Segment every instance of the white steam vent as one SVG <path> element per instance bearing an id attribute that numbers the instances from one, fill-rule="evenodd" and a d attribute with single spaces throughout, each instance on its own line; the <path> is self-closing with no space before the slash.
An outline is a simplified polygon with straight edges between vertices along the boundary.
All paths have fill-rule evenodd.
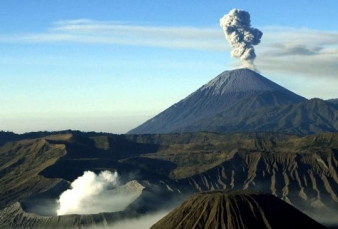
<path id="1" fill-rule="evenodd" d="M 75 214 L 94 214 L 104 212 L 111 212 L 122 211 L 140 195 L 144 187 L 139 184 L 135 181 L 132 181 L 122 186 L 118 187 L 118 172 L 111 173 L 110 171 L 104 171 L 97 175 L 91 171 L 87 171 L 71 183 L 71 188 L 62 193 L 57 201 L 59 205 L 57 212 L 57 215 Z M 125 191 L 127 188 L 128 192 Z"/>

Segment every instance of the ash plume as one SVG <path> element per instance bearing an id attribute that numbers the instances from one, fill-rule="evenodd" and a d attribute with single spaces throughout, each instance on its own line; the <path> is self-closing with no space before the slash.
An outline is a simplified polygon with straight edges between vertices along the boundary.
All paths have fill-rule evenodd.
<path id="1" fill-rule="evenodd" d="M 57 215 L 76 214 L 91 214 L 103 212 L 109 212 L 120 211 L 122 210 L 133 201 L 133 197 L 114 192 L 113 189 L 118 186 L 118 173 L 116 172 L 112 173 L 108 171 L 104 171 L 97 175 L 93 172 L 89 171 L 85 171 L 83 175 L 74 180 L 71 185 L 71 189 L 67 190 L 61 194 L 57 202 L 59 203 L 59 207 L 57 211 Z"/>
<path id="2" fill-rule="evenodd" d="M 220 20 L 220 25 L 223 29 L 226 38 L 230 44 L 232 48 L 231 56 L 240 59 L 242 66 L 253 70 L 257 70 L 254 65 L 254 60 L 256 56 L 255 51 L 253 46 L 259 44 L 263 33 L 259 30 L 255 28 L 251 27 L 250 14 L 246 11 L 238 9 L 232 9 L 229 13 L 223 16 Z"/>

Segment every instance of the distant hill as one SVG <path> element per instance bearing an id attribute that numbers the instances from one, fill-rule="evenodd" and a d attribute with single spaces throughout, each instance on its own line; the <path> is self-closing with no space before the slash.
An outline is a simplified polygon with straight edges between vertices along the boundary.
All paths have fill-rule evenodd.
<path id="1" fill-rule="evenodd" d="M 68 129 L 70 130 L 50 131 L 45 131 L 29 132 L 21 134 L 17 134 L 13 132 L 7 131 L 0 131 L 0 146 L 4 145 L 6 142 L 23 140 L 26 139 L 32 139 L 41 138 L 52 135 L 65 134 L 75 134 L 78 136 L 100 136 L 104 134 L 107 135 L 112 135 L 114 134 L 99 132 L 84 132 L 77 130 L 72 130 Z"/>
<path id="2" fill-rule="evenodd" d="M 327 102 L 338 105 L 338 98 L 336 99 L 332 99 L 326 100 Z"/>
<path id="3" fill-rule="evenodd" d="M 2 131 L 0 131 L 0 146 L 4 145 L 6 142 L 19 140 L 20 139 L 19 135 L 12 132 Z"/>

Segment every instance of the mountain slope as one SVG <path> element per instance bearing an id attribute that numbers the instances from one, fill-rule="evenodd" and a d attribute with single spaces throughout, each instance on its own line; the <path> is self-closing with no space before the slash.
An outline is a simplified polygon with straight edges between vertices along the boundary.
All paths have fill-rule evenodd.
<path id="1" fill-rule="evenodd" d="M 336 99 L 332 99 L 326 100 L 327 102 L 338 105 L 338 98 Z"/>
<path id="2" fill-rule="evenodd" d="M 45 139 L 29 139 L 16 142 L 10 142 L 1 147 L 0 148 L 0 192 L 2 197 L 0 200 L 0 208 L 4 205 L 18 200 L 19 199 L 25 198 L 33 194 L 46 189 L 46 187 L 50 187 L 56 185 L 61 179 L 47 179 L 44 177 L 39 175 L 39 172 L 53 164 L 67 153 L 63 144 L 51 144 Z"/>
<path id="3" fill-rule="evenodd" d="M 240 192 L 213 191 L 209 192 L 199 193 L 194 195 L 151 227 L 151 229 L 163 229 L 170 228 L 183 229 L 187 228 L 192 229 L 215 228 L 224 229 L 228 228 L 235 229 L 242 229 L 259 228 L 263 229 L 280 228 L 326 228 L 321 225 L 295 208 L 272 195 L 250 192 Z"/>
<path id="4" fill-rule="evenodd" d="M 232 132 L 262 132 L 266 131 L 287 133 L 291 134 L 306 135 L 325 132 L 338 132 L 338 106 L 324 101 L 320 99 L 313 99 L 299 103 L 282 106 L 267 107 L 256 109 L 248 109 L 244 110 L 243 107 L 251 101 L 257 101 L 257 97 L 253 97 L 247 100 L 238 102 L 237 107 L 230 111 L 220 113 L 214 116 L 199 120 L 189 125 L 182 126 L 178 131 L 181 132 L 192 132 L 202 130 L 227 133 Z"/>
<path id="5" fill-rule="evenodd" d="M 240 108 L 241 112 L 262 107 L 293 104 L 306 100 L 306 99 L 286 89 L 267 79 L 259 74 L 248 69 L 238 69 L 231 71 L 225 71 L 207 84 L 203 86 L 192 94 L 143 124 L 129 132 L 131 134 L 156 133 L 166 133 L 184 130 L 185 127 L 197 122 L 202 119 L 207 119 L 210 117 L 214 117 L 221 113 L 226 113 Z M 239 114 L 234 114 L 226 118 L 233 118 Z M 240 107 L 237 103 L 241 103 Z"/>

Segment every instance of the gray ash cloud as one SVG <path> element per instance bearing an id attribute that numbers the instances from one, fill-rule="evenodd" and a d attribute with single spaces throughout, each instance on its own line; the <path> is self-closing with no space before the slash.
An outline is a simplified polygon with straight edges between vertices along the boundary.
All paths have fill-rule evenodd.
<path id="1" fill-rule="evenodd" d="M 250 14 L 246 11 L 238 9 L 232 9 L 229 13 L 223 16 L 220 20 L 220 25 L 223 29 L 226 38 L 230 44 L 232 48 L 231 56 L 240 59 L 242 66 L 250 69 L 255 70 L 254 61 L 256 57 L 254 46 L 259 44 L 261 40 L 263 33 L 259 30 L 255 28 L 251 27 Z"/>

